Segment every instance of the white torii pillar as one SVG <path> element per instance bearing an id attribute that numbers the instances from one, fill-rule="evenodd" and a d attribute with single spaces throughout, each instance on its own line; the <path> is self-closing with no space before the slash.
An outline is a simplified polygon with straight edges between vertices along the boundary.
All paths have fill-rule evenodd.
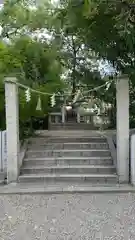
<path id="1" fill-rule="evenodd" d="M 127 76 L 123 76 L 117 79 L 116 87 L 116 91 L 117 111 L 117 156 L 117 170 L 119 177 L 119 183 L 128 183 L 129 179 L 129 81 Z"/>
<path id="2" fill-rule="evenodd" d="M 5 78 L 5 92 L 6 112 L 6 121 L 7 141 L 7 181 L 8 183 L 12 182 L 16 182 L 18 177 L 18 173 L 19 167 L 18 168 L 19 162 L 19 112 L 18 93 L 18 88 L 16 84 L 16 78 Z"/>

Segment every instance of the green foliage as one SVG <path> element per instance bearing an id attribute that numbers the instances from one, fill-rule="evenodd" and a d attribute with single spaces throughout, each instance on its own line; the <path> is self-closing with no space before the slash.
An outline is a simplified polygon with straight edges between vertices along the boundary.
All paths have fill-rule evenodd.
<path id="1" fill-rule="evenodd" d="M 74 28 L 84 43 L 103 58 L 109 61 L 119 70 L 124 73 L 128 73 L 134 69 L 134 55 L 135 33 L 134 23 L 135 12 L 133 7 L 129 4 L 134 3 L 134 0 L 128 1 L 120 1 L 114 0 L 109 2 L 109 1 L 92 0 L 90 1 L 82 1 L 74 6 L 74 1 L 70 1 L 68 5 L 64 7 L 64 3 L 63 5 L 64 11 L 67 13 L 62 15 L 63 18 L 70 19 L 70 23 Z"/>
<path id="2" fill-rule="evenodd" d="M 1 10 L 0 17 L 1 26 L 3 27 L 2 36 L 5 37 L 9 37 L 14 39 L 17 33 L 17 35 L 29 33 L 37 29 L 40 29 L 46 22 L 47 16 L 48 14 L 45 15 L 44 12 L 48 7 L 48 5 L 41 8 L 40 6 L 37 8 L 35 8 L 35 4 L 32 5 L 32 1 L 26 1 L 18 0 L 16 1 L 12 0 L 10 1 L 5 1 L 3 9 Z"/>
<path id="3" fill-rule="evenodd" d="M 134 18 L 135 12 L 130 4 L 135 3 L 135 0 L 124 1 L 112 0 L 114 1 L 103 0 L 73 0 L 69 1 L 61 0 L 59 6 L 55 7 L 48 1 L 44 1 L 36 7 L 30 8 L 29 1 L 13 0 L 15 1 L 5 1 L 4 7 L 0 13 L 0 23 L 3 29 L 0 44 L 0 92 L 2 88 L 2 94 L 0 94 L 0 114 L 4 117 L 4 90 L 2 81 L 4 76 L 16 76 L 19 82 L 43 92 L 48 92 L 51 94 L 58 91 L 62 93 L 66 90 L 70 88 L 73 94 L 78 86 L 85 85 L 87 89 L 97 87 L 109 79 L 102 79 L 98 69 L 98 60 L 104 59 L 113 64 L 114 67 L 123 73 L 128 73 L 130 77 L 132 84 L 134 84 L 135 74 L 135 26 Z M 31 100 L 28 104 L 25 99 L 24 90 L 19 89 L 20 120 L 21 130 L 26 121 L 31 121 L 31 116 L 42 116 L 53 110 L 50 107 L 50 100 L 48 95 L 41 95 L 42 107 L 42 111 L 36 111 L 36 107 L 39 94 L 32 93 Z M 102 100 L 113 104 L 113 120 L 116 112 L 115 85 L 113 83 L 107 92 L 105 87 L 93 93 L 95 97 L 102 99 Z M 45 34 L 40 39 L 38 33 L 42 34 L 45 30 L 52 37 L 48 38 Z M 131 114 L 134 115 L 134 102 L 132 97 Z M 66 84 L 61 79 L 61 74 L 66 75 Z M 3 41 L 5 37 L 9 39 L 9 45 Z M 132 87 L 132 94 L 134 97 L 134 87 Z M 61 100 L 57 100 L 58 105 L 61 104 Z"/>
<path id="4" fill-rule="evenodd" d="M 61 66 L 58 60 L 58 54 L 57 49 L 52 43 L 40 38 L 40 40 L 36 34 L 36 30 L 40 29 L 47 24 L 48 14 L 44 14 L 50 4 L 45 4 L 44 7 L 30 8 L 26 1 L 5 1 L 4 7 L 0 13 L 0 22 L 3 29 L 2 32 L 2 37 L 0 43 L 0 115 L 1 117 L 0 128 L 5 128 L 5 115 L 4 92 L 4 87 L 3 80 L 5 76 L 16 76 L 19 82 L 28 86 L 38 91 L 45 92 L 52 94 L 57 91 L 61 91 L 65 86 L 60 77 L 61 73 Z M 32 129 L 30 129 L 31 117 L 42 117 L 47 115 L 51 111 L 50 104 L 50 96 L 41 94 L 42 110 L 37 112 L 36 108 L 39 94 L 32 92 L 31 99 L 30 103 L 26 103 L 25 94 L 24 89 L 19 88 L 19 104 L 20 126 L 21 137 L 24 136 L 24 131 L 32 132 Z M 8 43 L 4 41 L 4 37 L 8 37 Z"/>
<path id="5" fill-rule="evenodd" d="M 132 88 L 130 90 L 131 99 L 130 100 L 130 125 L 134 127 L 135 119 L 134 115 L 135 111 L 134 96 L 135 92 L 135 88 L 133 87 L 135 82 L 135 15 L 135 0 L 129 0 L 121 1 L 115 0 L 111 1 L 105 0 L 104 1 L 98 0 L 83 0 L 77 1 L 73 0 L 66 2 L 68 1 L 61 0 L 61 9 L 57 11 L 59 11 L 59 18 L 61 22 L 65 27 L 66 31 L 76 35 L 82 43 L 97 54 L 100 59 L 104 59 L 111 63 L 116 69 L 122 73 L 127 73 L 129 77 L 132 84 Z M 115 85 L 111 85 L 108 91 L 101 89 L 101 91 L 95 92 L 95 97 L 102 99 L 106 102 L 109 102 L 113 104 L 113 108 L 112 119 L 116 118 L 116 100 L 115 96 L 116 94 L 116 90 Z M 102 79 L 98 78 L 96 82 L 90 75 L 89 66 L 84 75 L 83 68 L 86 68 L 86 64 L 83 64 L 80 72 L 83 73 L 84 80 L 92 86 L 100 85 Z M 115 127 L 115 122 L 113 119 L 112 121 Z"/>

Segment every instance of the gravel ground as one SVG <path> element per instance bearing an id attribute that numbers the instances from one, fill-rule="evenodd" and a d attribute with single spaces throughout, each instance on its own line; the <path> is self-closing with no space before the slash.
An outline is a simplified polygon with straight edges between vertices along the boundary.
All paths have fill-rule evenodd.
<path id="1" fill-rule="evenodd" d="M 74 194 L 52 195 L 0 195 L 0 240 L 93 240 L 99 239 L 104 240 L 135 240 L 135 194 L 128 193 L 130 194 L 99 194 L 94 195 L 90 194 Z"/>

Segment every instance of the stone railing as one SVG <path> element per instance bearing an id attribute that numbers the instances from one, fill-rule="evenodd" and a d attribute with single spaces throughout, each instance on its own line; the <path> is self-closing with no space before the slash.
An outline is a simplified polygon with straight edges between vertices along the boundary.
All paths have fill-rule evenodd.
<path id="1" fill-rule="evenodd" d="M 49 118 L 49 123 L 51 124 L 55 123 L 53 124 L 60 123 L 62 122 L 62 114 L 58 112 L 54 112 L 56 113 L 50 113 Z"/>
<path id="2" fill-rule="evenodd" d="M 78 113 L 78 121 L 76 122 L 81 122 L 88 123 L 92 124 L 93 122 L 93 116 L 86 114 L 80 115 L 80 117 Z"/>
<path id="3" fill-rule="evenodd" d="M 130 156 L 129 160 L 130 158 L 129 165 L 129 176 L 131 184 L 135 186 L 135 129 L 132 129 L 130 132 L 130 150 L 129 148 L 130 152 L 129 150 L 130 155 L 129 158 Z"/>
<path id="4" fill-rule="evenodd" d="M 8 162 L 7 157 L 7 132 L 5 129 L 4 131 L 0 131 L 0 172 L 2 172 L 3 173 L 5 178 L 7 178 L 7 166 Z M 27 139 L 26 141 L 22 143 L 23 142 L 19 141 L 19 150 L 20 148 L 18 160 L 19 161 L 18 164 L 18 171 L 19 171 L 23 161 L 27 148 Z"/>
<path id="5" fill-rule="evenodd" d="M 130 141 L 129 148 L 129 180 L 131 183 L 131 184 L 135 185 L 135 129 L 130 129 L 129 136 L 129 143 Z M 112 136 L 112 140 L 115 147 L 116 150 L 117 148 L 117 140 L 116 133 L 113 133 Z"/>
<path id="6" fill-rule="evenodd" d="M 2 172 L 6 174 L 7 168 L 7 135 L 6 130 L 4 131 L 0 131 L 0 172 Z"/>

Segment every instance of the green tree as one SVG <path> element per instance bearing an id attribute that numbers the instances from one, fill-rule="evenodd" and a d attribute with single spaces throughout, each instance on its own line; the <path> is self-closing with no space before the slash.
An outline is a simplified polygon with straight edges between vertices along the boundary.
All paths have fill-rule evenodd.
<path id="1" fill-rule="evenodd" d="M 46 92 L 52 94 L 55 92 L 63 91 L 64 84 L 60 77 L 61 73 L 61 66 L 57 58 L 58 53 L 50 41 L 46 41 L 46 39 L 38 38 L 37 30 L 43 22 L 43 18 L 39 18 L 39 13 L 43 12 L 44 7 L 41 9 L 40 7 L 36 10 L 31 9 L 26 2 L 18 1 L 17 2 L 7 1 L 4 6 L 0 14 L 0 20 L 2 28 L 2 32 L 0 44 L 0 72 L 1 96 L 0 112 L 1 116 L 5 116 L 3 114 L 5 106 L 4 103 L 4 87 L 3 80 L 4 76 L 16 76 L 19 82 L 42 92 Z M 51 112 L 50 101 L 50 95 L 41 95 L 42 109 L 41 111 L 36 111 L 36 107 L 39 94 L 32 93 L 30 102 L 26 103 L 24 90 L 20 88 L 19 93 L 20 116 L 21 130 L 27 120 L 30 120 L 31 116 L 42 116 L 47 115 L 50 110 Z M 5 118 L 2 120 L 1 118 L 1 128 L 5 123 Z M 4 41 L 8 38 L 8 42 Z"/>
<path id="2" fill-rule="evenodd" d="M 94 51 L 102 57 L 100 58 L 106 59 L 110 62 L 120 71 L 124 73 L 130 73 L 134 72 L 134 54 L 135 32 L 135 25 L 133 20 L 135 16 L 135 12 L 133 7 L 134 0 L 128 1 L 119 1 L 115 0 L 110 2 L 106 0 L 104 1 L 94 0 L 89 1 L 71 1 L 66 5 L 61 1 L 63 4 L 62 13 L 62 17 L 69 19 L 70 23 L 74 28 L 78 34 L 85 44 Z"/>

